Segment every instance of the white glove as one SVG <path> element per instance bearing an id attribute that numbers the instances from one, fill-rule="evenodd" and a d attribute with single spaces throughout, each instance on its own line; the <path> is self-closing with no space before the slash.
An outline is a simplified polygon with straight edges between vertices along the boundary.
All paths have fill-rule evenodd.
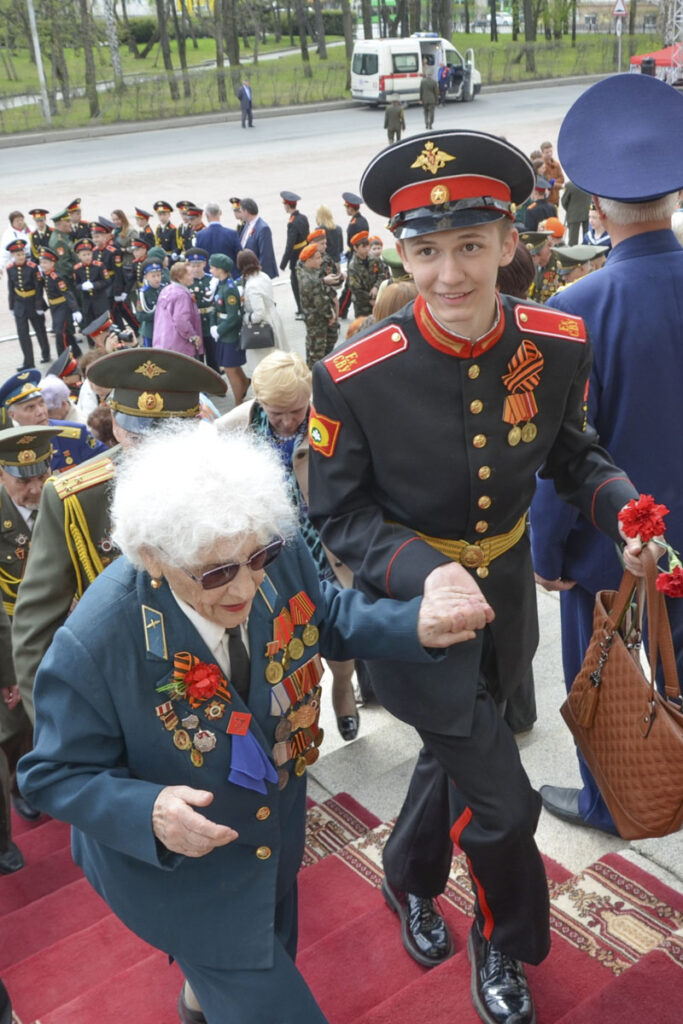
<path id="1" fill-rule="evenodd" d="M 83 321 L 83 315 L 80 311 L 76 311 L 72 314 L 72 318 L 74 325 L 78 325 Z"/>
<path id="2" fill-rule="evenodd" d="M 43 309 L 36 309 L 35 311 L 38 316 L 44 317 L 46 311 Z"/>
<path id="3" fill-rule="evenodd" d="M 205 294 L 206 294 L 207 298 L 212 298 L 218 285 L 219 281 L 217 277 L 212 277 L 209 285 L 207 286 Z"/>
<path id="4" fill-rule="evenodd" d="M 210 333 L 212 338 L 216 341 L 218 341 L 219 337 L 218 325 L 215 325 L 210 328 Z"/>
<path id="5" fill-rule="evenodd" d="M 172 252 L 171 257 L 172 261 L 176 261 L 180 258 L 180 254 L 176 252 Z"/>
<path id="6" fill-rule="evenodd" d="M 114 301 L 121 302 L 125 301 L 125 300 L 127 296 L 127 292 L 123 292 L 118 295 L 113 296 L 114 300 Z"/>
<path id="7" fill-rule="evenodd" d="M 81 287 L 83 291 L 89 292 L 93 291 L 94 287 L 93 282 L 87 280 L 82 283 Z"/>

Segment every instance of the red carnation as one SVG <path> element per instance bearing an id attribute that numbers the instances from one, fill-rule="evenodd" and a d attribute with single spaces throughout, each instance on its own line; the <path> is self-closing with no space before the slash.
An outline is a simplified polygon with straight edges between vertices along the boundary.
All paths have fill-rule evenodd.
<path id="1" fill-rule="evenodd" d="M 665 594 L 670 597 L 683 597 L 683 568 L 678 564 L 671 572 L 659 574 L 656 581 L 657 590 Z"/>
<path id="2" fill-rule="evenodd" d="M 633 499 L 621 510 L 618 517 L 625 535 L 630 538 L 639 537 L 644 545 L 654 538 L 664 535 L 665 530 L 664 517 L 670 511 L 666 506 L 655 503 L 652 495 L 640 495 L 637 501 Z"/>
<path id="3" fill-rule="evenodd" d="M 187 695 L 202 701 L 213 697 L 217 691 L 222 679 L 221 672 L 217 665 L 199 662 L 185 674 L 184 681 Z"/>

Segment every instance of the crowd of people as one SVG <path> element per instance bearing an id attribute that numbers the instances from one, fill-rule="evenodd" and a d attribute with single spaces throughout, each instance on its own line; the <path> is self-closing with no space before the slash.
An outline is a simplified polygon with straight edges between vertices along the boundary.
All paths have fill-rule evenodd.
<path id="1" fill-rule="evenodd" d="M 682 185 L 683 96 L 648 76 L 622 75 L 591 86 L 567 113 L 558 142 L 565 174 L 548 141 L 528 156 L 502 137 L 447 129 L 396 140 L 368 164 L 357 193 L 344 193 L 347 247 L 328 207 L 318 209 L 313 231 L 294 192 L 281 192 L 289 228 L 279 270 L 288 270 L 298 315 L 306 324 L 306 361 L 290 351 L 271 288 L 278 271 L 269 230 L 252 199 L 231 199 L 237 226 L 225 229 L 218 204 L 176 204 L 184 223 L 175 228 L 169 202 L 136 212 L 135 230 L 121 209 L 86 225 L 77 202 L 30 233 L 13 213 L 5 266 L 24 363 L 0 389 L 0 500 L 11 565 L 0 573 L 5 614 L 0 624 L 4 703 L 0 710 L 0 873 L 22 869 L 21 851 L 11 840 L 9 801 L 28 819 L 47 813 L 73 824 L 75 857 L 91 882 L 128 926 L 178 961 L 186 978 L 177 1005 L 182 1024 L 326 1020 L 296 966 L 297 876 L 304 840 L 306 770 L 319 758 L 322 657 L 330 659 L 333 707 L 343 739 L 355 739 L 360 724 L 351 679 L 356 664 L 365 692 L 418 731 L 423 746 L 384 856 L 383 898 L 399 920 L 405 951 L 427 969 L 452 957 L 455 943 L 435 901 L 446 886 L 454 842 L 466 853 L 476 899 L 468 946 L 473 1006 L 485 1024 L 535 1024 L 536 1014 L 523 963 L 540 964 L 550 947 L 548 886 L 534 835 L 541 808 L 569 822 L 614 833 L 613 821 L 585 764 L 580 789 L 546 784 L 536 793 L 524 771 L 513 732 L 532 728 L 535 715 L 531 661 L 538 639 L 535 583 L 561 593 L 565 682 L 570 685 L 585 648 L 595 592 L 617 581 L 624 565 L 640 577 L 643 544 L 621 533 L 618 513 L 643 488 L 671 508 L 670 543 L 683 544 L 678 464 L 663 446 L 657 418 L 642 415 L 655 399 L 678 437 L 683 251 L 670 227 Z M 44 319 L 49 307 L 59 356 L 45 380 L 33 366 L 29 324 L 49 362 Z M 108 438 L 69 433 L 79 409 L 94 432 L 102 409 L 110 417 Z M 396 249 L 385 250 L 359 209 L 363 203 L 389 226 Z M 239 339 L 261 323 L 272 327 L 272 346 L 250 350 Z M 670 619 L 679 668 L 683 670 L 683 614 L 673 607 Z M 220 417 L 212 401 L 231 385 L 235 409 Z M 653 157 L 646 167 L 634 154 L 634 132 Z M 354 316 L 340 345 L 339 324 L 352 305 Z M 165 899 L 170 876 L 177 900 Z"/>

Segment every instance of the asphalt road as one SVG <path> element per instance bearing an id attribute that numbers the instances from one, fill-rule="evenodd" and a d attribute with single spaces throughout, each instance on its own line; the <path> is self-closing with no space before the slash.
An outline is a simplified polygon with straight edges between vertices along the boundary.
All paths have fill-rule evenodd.
<path id="1" fill-rule="evenodd" d="M 286 221 L 279 197 L 280 189 L 294 190 L 302 196 L 300 207 L 313 223 L 317 206 L 326 202 L 344 227 L 346 219 L 340 197 L 343 190 L 356 190 L 365 165 L 386 144 L 382 109 L 358 108 L 312 112 L 259 119 L 257 106 L 254 129 L 242 129 L 238 122 L 147 131 L 143 127 L 129 134 L 51 143 L 0 151 L 0 225 L 6 225 L 9 211 L 42 205 L 53 211 L 78 195 L 83 197 L 84 216 L 91 220 L 119 206 L 132 215 L 134 204 L 150 209 L 156 199 L 189 199 L 201 204 L 214 199 L 223 205 L 225 223 L 232 224 L 229 195 L 254 196 L 272 229 L 278 258 L 284 247 Z M 436 111 L 435 128 L 468 128 L 503 135 L 528 153 L 547 138 L 555 142 L 563 114 L 587 85 L 580 84 L 480 94 L 472 104 L 453 103 Z M 277 290 L 278 302 L 297 349 L 301 342 L 301 326 L 294 321 L 289 289 L 284 282 Z M 17 342 L 0 344 L 0 375 L 7 376 L 19 363 Z M 407 135 L 423 131 L 422 110 L 416 106 L 406 110 Z M 4 294 L 0 304 L 0 338 L 15 332 Z M 392 242 L 380 218 L 369 215 L 372 230 Z"/>

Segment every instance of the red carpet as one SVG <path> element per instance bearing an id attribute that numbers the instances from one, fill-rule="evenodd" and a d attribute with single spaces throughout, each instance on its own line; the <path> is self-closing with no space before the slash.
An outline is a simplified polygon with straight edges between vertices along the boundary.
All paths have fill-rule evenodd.
<path id="1" fill-rule="evenodd" d="M 470 972 L 465 951 L 472 901 L 464 860 L 457 856 L 441 906 L 456 940 L 456 956 L 431 972 L 416 965 L 403 951 L 396 918 L 381 898 L 381 850 L 389 830 L 350 797 L 342 793 L 322 804 L 309 803 L 305 865 L 300 877 L 300 938 L 298 963 L 332 1024 L 479 1024 L 469 996 Z M 11 994 L 18 1024 L 114 1024 L 133 1019 L 136 1024 L 177 1024 L 176 1000 L 181 981 L 180 972 L 161 954 L 124 929 L 70 861 L 68 827 L 48 820 L 30 827 L 16 820 L 15 834 L 28 864 L 21 872 L 0 879 L 0 972 Z M 551 895 L 553 944 L 545 963 L 528 971 L 540 1024 L 676 1024 L 681 1020 L 680 993 L 683 982 L 683 898 L 617 855 L 609 855 L 573 878 L 560 864 L 546 860 Z"/>

